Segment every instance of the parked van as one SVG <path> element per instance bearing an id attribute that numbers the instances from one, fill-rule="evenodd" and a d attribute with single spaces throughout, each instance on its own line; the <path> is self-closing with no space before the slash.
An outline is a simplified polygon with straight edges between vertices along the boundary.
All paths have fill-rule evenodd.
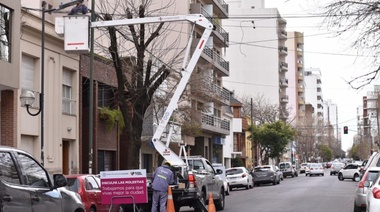
<path id="1" fill-rule="evenodd" d="M 294 177 L 295 175 L 295 171 L 293 167 L 291 162 L 280 162 L 279 165 L 280 171 L 284 172 L 283 173 L 283 177 L 286 178 L 288 176 Z"/>

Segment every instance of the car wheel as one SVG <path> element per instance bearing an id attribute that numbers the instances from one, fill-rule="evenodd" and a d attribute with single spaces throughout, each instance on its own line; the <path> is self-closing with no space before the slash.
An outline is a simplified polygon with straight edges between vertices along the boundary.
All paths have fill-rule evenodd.
<path id="1" fill-rule="evenodd" d="M 356 205 L 355 200 L 354 203 L 354 212 L 361 212 L 362 211 L 360 207 Z"/>
<path id="2" fill-rule="evenodd" d="M 216 210 L 224 210 L 225 204 L 225 192 L 222 190 L 221 189 L 220 198 L 217 200 L 215 200 L 215 206 Z"/>
<path id="3" fill-rule="evenodd" d="M 226 195 L 229 195 L 230 193 L 230 187 L 228 185 L 225 192 Z"/>
<path id="4" fill-rule="evenodd" d="M 96 212 L 96 209 L 93 207 L 91 207 L 90 210 L 90 212 Z"/>
<path id="5" fill-rule="evenodd" d="M 277 183 L 276 178 L 272 183 L 273 185 L 277 185 Z"/>
<path id="6" fill-rule="evenodd" d="M 324 174 L 321 175 L 324 176 Z"/>
<path id="7" fill-rule="evenodd" d="M 277 183 L 278 184 L 280 184 L 281 180 L 279 179 Z"/>
<path id="8" fill-rule="evenodd" d="M 338 179 L 341 181 L 345 180 L 344 179 L 342 173 L 339 173 L 338 175 Z"/>
<path id="9" fill-rule="evenodd" d="M 355 181 L 355 178 L 358 178 L 360 176 L 356 173 L 355 173 L 352 180 Z"/>

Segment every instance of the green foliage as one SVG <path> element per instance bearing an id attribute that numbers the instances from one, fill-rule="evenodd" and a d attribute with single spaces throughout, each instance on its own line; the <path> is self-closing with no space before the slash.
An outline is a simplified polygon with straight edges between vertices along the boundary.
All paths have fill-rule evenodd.
<path id="1" fill-rule="evenodd" d="M 280 120 L 272 123 L 266 123 L 258 127 L 254 126 L 253 135 L 255 141 L 260 145 L 261 153 L 265 152 L 265 161 L 269 158 L 275 158 L 281 156 L 285 152 L 288 145 L 289 141 L 294 140 L 296 132 L 289 124 L 287 124 Z"/>
<path id="2" fill-rule="evenodd" d="M 319 146 L 320 155 L 324 162 L 325 161 L 330 161 L 332 160 L 333 152 L 333 150 L 328 146 L 323 144 Z"/>
<path id="3" fill-rule="evenodd" d="M 118 124 L 118 133 L 121 134 L 122 130 L 125 126 L 124 120 L 121 111 L 118 109 L 110 109 L 107 107 L 103 107 L 101 108 L 100 109 L 100 118 L 106 120 L 106 126 L 108 131 L 111 131 L 114 127 L 117 122 Z"/>
<path id="4" fill-rule="evenodd" d="M 201 136 L 202 136 L 202 132 L 201 123 L 191 122 L 184 122 L 181 127 L 181 130 L 183 134 L 196 137 Z"/>
<path id="5" fill-rule="evenodd" d="M 231 161 L 231 166 L 234 167 L 241 167 L 243 166 L 244 168 L 244 164 L 241 158 L 232 158 Z"/>

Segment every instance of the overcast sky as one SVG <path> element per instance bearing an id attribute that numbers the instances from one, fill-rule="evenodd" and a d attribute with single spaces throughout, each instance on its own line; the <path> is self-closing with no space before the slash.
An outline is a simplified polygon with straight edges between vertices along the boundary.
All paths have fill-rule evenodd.
<path id="1" fill-rule="evenodd" d="M 339 37 L 341 38 L 334 37 L 332 33 L 326 30 L 325 27 L 320 27 L 324 18 L 311 18 L 309 14 L 316 11 L 313 4 L 314 0 L 266 0 L 266 8 L 277 8 L 283 18 L 287 20 L 287 31 L 296 31 L 304 33 L 304 58 L 305 68 L 320 68 L 322 75 L 322 91 L 324 100 L 331 99 L 333 103 L 336 103 L 338 107 L 338 124 L 343 134 L 343 126 L 348 126 L 349 130 L 349 135 L 342 134 L 342 149 L 346 150 L 352 146 L 353 137 L 356 133 L 357 128 L 356 124 L 357 114 L 356 110 L 358 106 L 362 105 L 362 98 L 366 93 L 367 90 L 372 90 L 375 82 L 361 90 L 357 90 L 350 88 L 350 86 L 345 82 L 363 73 L 371 71 L 372 67 L 362 58 L 356 56 L 352 48 L 350 48 L 350 39 Z"/>

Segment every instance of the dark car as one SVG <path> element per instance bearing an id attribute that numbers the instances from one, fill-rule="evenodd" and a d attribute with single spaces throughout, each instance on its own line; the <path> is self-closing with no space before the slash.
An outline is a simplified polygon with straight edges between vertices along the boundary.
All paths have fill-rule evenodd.
<path id="1" fill-rule="evenodd" d="M 255 187 L 257 185 L 268 183 L 272 183 L 273 185 L 280 184 L 281 178 L 280 174 L 282 173 L 280 171 L 276 166 L 272 165 L 264 165 L 260 166 L 256 166 L 251 173 L 254 179 L 253 179 Z"/>
<path id="2" fill-rule="evenodd" d="M 15 148 L 0 146 L 0 211 L 16 211 L 18 212 L 31 211 L 74 212 L 84 212 L 85 210 L 79 195 L 64 188 L 67 184 L 66 178 L 61 174 L 55 174 L 52 179 L 48 172 L 29 154 L 26 152 Z"/>
<path id="3" fill-rule="evenodd" d="M 100 178 L 95 175 L 87 174 L 78 174 L 76 175 L 67 175 L 66 177 L 68 182 L 67 185 L 67 189 L 71 191 L 75 192 L 79 194 L 85 207 L 86 211 L 93 212 L 106 212 L 110 211 L 111 205 L 109 204 L 101 204 L 101 189 Z M 118 211 L 118 205 L 112 205 L 112 211 Z"/>

